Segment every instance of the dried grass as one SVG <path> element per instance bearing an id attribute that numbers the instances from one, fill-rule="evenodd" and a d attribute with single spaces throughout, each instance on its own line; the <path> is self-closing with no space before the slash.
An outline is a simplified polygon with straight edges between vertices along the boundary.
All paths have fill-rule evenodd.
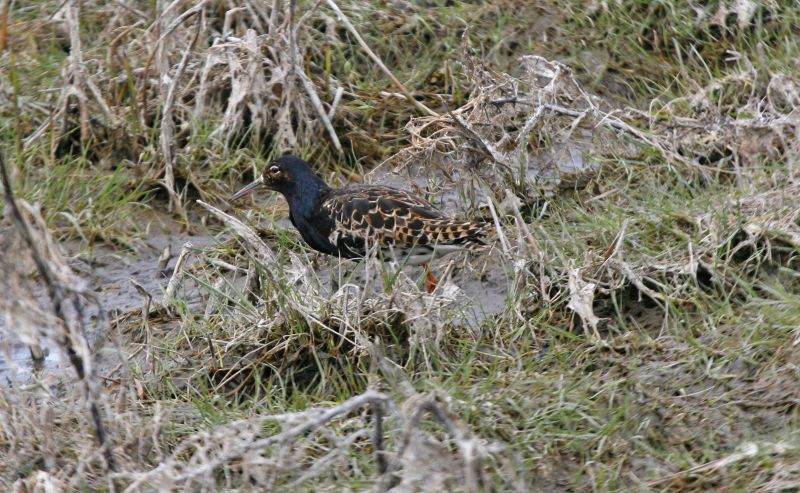
<path id="1" fill-rule="evenodd" d="M 186 176 L 188 172 L 179 169 L 177 148 L 205 129 L 197 124 L 220 112 L 223 116 L 210 135 L 228 147 L 244 139 L 266 140 L 277 153 L 298 148 L 300 142 L 314 141 L 322 133 L 326 133 L 334 150 L 341 155 L 343 149 L 331 121 L 335 114 L 335 100 L 324 104 L 319 95 L 321 83 L 340 98 L 343 90 L 335 79 L 320 81 L 318 77 L 310 78 L 297 51 L 297 45 L 314 46 L 308 23 L 317 13 L 318 5 L 303 13 L 296 20 L 292 15 L 293 2 L 258 3 L 248 2 L 233 8 L 206 1 L 182 10 L 186 3 L 179 1 L 157 3 L 157 18 L 151 22 L 143 12 L 144 6 L 131 5 L 121 9 L 112 4 L 83 4 L 81 12 L 78 2 L 67 2 L 51 21 L 51 29 L 66 28 L 70 34 L 72 56 L 65 67 L 64 80 L 68 82 L 61 90 L 53 108 L 45 108 L 37 129 L 24 138 L 24 147 L 29 148 L 49 142 L 53 155 L 78 125 L 81 146 L 89 146 L 90 134 L 97 141 L 114 140 L 118 151 L 128 152 L 136 159 L 144 158 L 143 152 L 150 145 L 150 128 L 159 132 L 160 160 L 153 173 L 161 177 L 171 203 L 185 220 L 184 191 L 177 189 L 176 175 Z M 85 61 L 79 37 L 80 12 L 106 18 L 103 36 L 112 38 L 109 56 Z M 78 121 L 72 119 L 72 105 L 77 101 Z M 97 114 L 105 116 L 102 120 L 90 117 Z"/>
<path id="2" fill-rule="evenodd" d="M 461 484 L 469 491 L 488 491 L 489 485 L 481 462 L 501 449 L 478 441 L 447 409 L 447 404 L 434 396 L 416 395 L 399 404 L 382 393 L 369 390 L 335 406 L 307 410 L 302 412 L 245 419 L 231 422 L 208 432 L 200 432 L 187 437 L 152 470 L 140 473 L 127 473 L 117 477 L 132 480 L 124 491 L 138 491 L 147 484 L 163 490 L 179 487 L 202 490 L 216 484 L 220 473 L 229 479 L 221 484 L 230 489 L 243 480 L 253 488 L 304 488 L 340 470 L 350 452 L 365 453 L 371 448 L 379 467 L 374 473 L 374 491 L 414 491 L 421 487 L 430 488 L 431 484 Z M 423 430 L 423 419 L 429 413 L 445 432 L 443 436 Z M 383 448 L 388 441 L 398 448 L 394 454 Z M 265 437 L 264 429 L 275 430 Z"/>

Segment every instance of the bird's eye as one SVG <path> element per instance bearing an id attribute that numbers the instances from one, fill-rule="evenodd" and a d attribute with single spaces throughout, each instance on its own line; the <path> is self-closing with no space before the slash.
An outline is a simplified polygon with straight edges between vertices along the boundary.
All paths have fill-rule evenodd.
<path id="1" fill-rule="evenodd" d="M 280 173 L 280 167 L 276 165 L 274 165 L 269 168 L 269 172 L 274 175 Z"/>

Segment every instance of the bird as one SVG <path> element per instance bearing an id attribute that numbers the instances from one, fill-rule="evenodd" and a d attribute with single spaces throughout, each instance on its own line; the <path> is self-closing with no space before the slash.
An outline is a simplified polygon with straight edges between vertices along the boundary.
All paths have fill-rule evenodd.
<path id="1" fill-rule="evenodd" d="M 425 287 L 428 293 L 433 293 L 438 281 L 427 265 L 432 259 L 454 252 L 479 249 L 487 245 L 487 240 L 493 228 L 491 223 L 465 221 L 452 218 L 424 199 L 403 190 L 386 186 L 357 184 L 338 188 L 331 187 L 315 173 L 309 163 L 295 155 L 285 155 L 270 162 L 257 179 L 244 187 L 230 197 L 231 203 L 261 188 L 265 188 L 282 194 L 288 204 L 290 221 L 308 246 L 322 253 L 348 259 L 363 259 L 375 246 L 384 259 L 390 258 L 402 265 L 423 265 L 426 274 Z"/>

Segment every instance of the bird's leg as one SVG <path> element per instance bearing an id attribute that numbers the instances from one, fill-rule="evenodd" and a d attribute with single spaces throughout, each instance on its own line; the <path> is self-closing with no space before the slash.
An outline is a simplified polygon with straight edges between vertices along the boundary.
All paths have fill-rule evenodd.
<path id="1" fill-rule="evenodd" d="M 428 270 L 426 277 L 425 286 L 428 293 L 431 294 L 435 291 L 436 287 L 437 287 L 438 281 L 434 274 Z"/>
<path id="2" fill-rule="evenodd" d="M 423 266 L 424 267 L 426 276 L 425 281 L 425 288 L 428 294 L 432 294 L 437 287 L 438 281 L 434 274 L 433 274 L 429 268 L 429 266 L 426 262 Z"/>

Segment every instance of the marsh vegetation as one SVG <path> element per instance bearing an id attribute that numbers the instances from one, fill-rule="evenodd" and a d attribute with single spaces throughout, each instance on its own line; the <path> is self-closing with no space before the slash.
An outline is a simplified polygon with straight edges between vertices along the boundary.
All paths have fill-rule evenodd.
<path id="1" fill-rule="evenodd" d="M 800 480 L 800 4 L 789 2 L 434 0 L 204 1 L 0 0 L 0 139 L 7 178 L 0 229 L 0 346 L 0 486 L 5 491 L 796 491 Z M 414 191 L 452 214 L 495 223 L 498 237 L 489 250 L 434 262 L 442 280 L 434 293 L 425 293 L 419 269 L 323 257 L 308 249 L 286 220 L 286 204 L 273 193 L 242 204 L 228 204 L 229 195 L 285 151 L 303 156 L 328 183 L 379 182 Z M 44 361 L 33 361 L 25 345 L 44 350 Z"/>

